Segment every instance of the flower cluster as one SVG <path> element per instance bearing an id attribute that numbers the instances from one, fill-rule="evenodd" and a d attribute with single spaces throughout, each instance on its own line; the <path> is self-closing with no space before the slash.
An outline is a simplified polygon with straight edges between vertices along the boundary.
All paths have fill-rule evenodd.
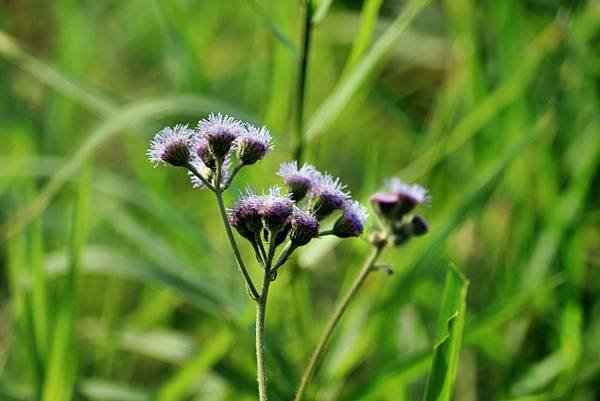
<path id="1" fill-rule="evenodd" d="M 210 114 L 207 118 L 198 122 L 196 129 L 191 129 L 186 125 L 177 125 L 173 128 L 167 127 L 156 134 L 151 142 L 147 155 L 154 164 L 170 164 L 175 166 L 188 168 L 191 181 L 194 188 L 205 188 L 208 183 L 219 189 L 231 178 L 231 167 L 234 153 L 239 162 L 238 166 L 252 165 L 264 157 L 272 150 L 272 139 L 267 127 L 258 128 L 221 114 Z M 219 183 L 215 182 L 219 175 Z"/>
<path id="2" fill-rule="evenodd" d="M 283 194 L 281 188 L 274 187 L 264 194 L 257 194 L 248 189 L 242 195 L 229 213 L 230 224 L 237 230 L 240 235 L 252 242 L 259 251 L 263 241 L 272 238 L 276 247 L 288 238 L 292 247 L 304 246 L 319 235 L 320 221 L 337 210 L 341 212 L 332 229 L 327 232 L 342 238 L 361 236 L 367 216 L 366 208 L 350 198 L 349 193 L 344 190 L 344 185 L 327 173 L 320 173 L 312 165 L 304 164 L 300 169 L 296 162 L 282 164 L 278 174 L 288 188 L 288 193 Z"/>
<path id="3" fill-rule="evenodd" d="M 429 202 L 430 198 L 427 189 L 417 184 L 406 184 L 397 178 L 393 178 L 387 181 L 389 192 L 377 192 L 369 199 L 374 210 L 382 222 L 392 234 L 392 241 L 394 245 L 400 245 L 404 243 L 414 236 L 421 236 L 427 233 L 429 229 L 426 220 L 420 215 L 411 213 L 417 205 Z"/>

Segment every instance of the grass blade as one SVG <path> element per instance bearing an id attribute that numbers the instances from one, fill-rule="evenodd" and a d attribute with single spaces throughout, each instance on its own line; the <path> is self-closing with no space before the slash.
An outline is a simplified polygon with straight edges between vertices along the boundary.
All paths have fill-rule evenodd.
<path id="1" fill-rule="evenodd" d="M 451 265 L 446 274 L 446 281 L 443 294 L 442 306 L 437 327 L 432 366 L 427 383 L 424 397 L 424 401 L 449 401 L 452 396 L 457 369 L 463 332 L 466 308 L 466 299 L 469 281 L 455 266 Z"/>
<path id="2" fill-rule="evenodd" d="M 430 0 L 413 0 L 408 5 L 378 40 L 373 47 L 357 65 L 353 70 L 342 79 L 334 89 L 331 94 L 315 112 L 308 122 L 306 132 L 306 137 L 308 141 L 314 140 L 317 136 L 329 127 L 340 114 L 350 101 L 364 82 L 377 68 L 408 26 Z"/>

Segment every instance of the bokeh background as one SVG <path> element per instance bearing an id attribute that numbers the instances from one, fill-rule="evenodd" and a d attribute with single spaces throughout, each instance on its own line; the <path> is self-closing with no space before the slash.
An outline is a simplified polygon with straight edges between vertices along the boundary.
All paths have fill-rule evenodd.
<path id="1" fill-rule="evenodd" d="M 54 0 L 2 0 L 0 12 L 0 400 L 255 400 L 253 306 L 243 289 L 210 193 L 193 190 L 183 170 L 152 167 L 144 155 L 150 138 L 161 127 L 179 122 L 194 123 L 210 112 L 222 112 L 270 127 L 277 147 L 267 159 L 241 173 L 227 199 L 229 206 L 246 183 L 259 189 L 278 182 L 278 163 L 292 159 L 299 47 L 303 17 L 301 2 L 290 0 Z M 464 339 L 456 386 L 456 400 L 600 400 L 600 220 L 599 205 L 600 117 L 598 95 L 600 8 L 598 1 L 514 0 L 322 1 L 315 21 L 309 57 L 305 121 L 306 160 L 342 178 L 356 197 L 365 200 L 391 175 L 428 186 L 433 197 L 430 207 L 421 210 L 431 224 L 431 233 L 403 247 L 386 251 L 383 260 L 396 271 L 394 275 L 372 274 L 339 328 L 309 393 L 311 400 L 380 401 L 420 400 L 429 366 L 445 271 L 451 261 L 470 278 Z M 273 285 L 267 320 L 268 363 L 272 400 L 291 400 L 307 358 L 341 290 L 347 287 L 370 248 L 363 240 L 343 241 L 322 239 L 305 248 Z M 251 260 L 251 250 L 243 243 L 244 254 Z"/>

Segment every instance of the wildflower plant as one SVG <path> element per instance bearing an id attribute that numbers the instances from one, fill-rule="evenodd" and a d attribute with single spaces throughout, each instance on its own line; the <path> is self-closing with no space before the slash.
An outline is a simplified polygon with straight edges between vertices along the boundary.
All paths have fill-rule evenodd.
<path id="1" fill-rule="evenodd" d="M 281 164 L 278 174 L 282 179 L 284 187 L 276 186 L 259 191 L 247 187 L 230 209 L 225 208 L 223 192 L 227 190 L 240 170 L 263 159 L 273 148 L 271 135 L 266 127 L 256 127 L 221 114 L 211 114 L 193 129 L 184 124 L 165 128 L 154 135 L 147 153 L 149 160 L 156 165 L 170 165 L 186 169 L 194 189 L 208 189 L 214 193 L 223 223 L 236 263 L 245 283 L 249 296 L 257 304 L 256 321 L 256 356 L 259 400 L 268 400 L 266 369 L 264 355 L 264 331 L 268 294 L 271 283 L 276 280 L 278 273 L 295 251 L 319 237 L 330 235 L 343 239 L 362 236 L 368 216 L 367 208 L 351 197 L 350 193 L 340 179 L 319 171 L 314 166 L 305 163 L 300 167 L 296 161 Z M 386 246 L 398 246 L 407 242 L 411 237 L 423 235 L 429 230 L 424 218 L 411 212 L 416 206 L 430 200 L 427 191 L 418 185 L 408 185 L 395 178 L 388 181 L 389 191 L 373 194 L 371 202 L 381 224 L 368 238 L 374 250 L 348 291 L 337 306 L 304 373 L 295 400 L 302 399 L 330 337 L 347 307 L 369 273 L 378 269 L 377 260 Z M 242 257 L 233 230 L 251 245 L 262 273 L 262 284 L 260 290 L 255 284 Z M 332 218 L 326 229 L 321 228 Z"/>

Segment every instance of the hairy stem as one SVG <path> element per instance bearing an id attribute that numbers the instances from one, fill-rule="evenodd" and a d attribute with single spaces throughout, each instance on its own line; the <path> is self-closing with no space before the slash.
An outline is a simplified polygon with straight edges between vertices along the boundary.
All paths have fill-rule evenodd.
<path id="1" fill-rule="evenodd" d="M 260 401 L 267 401 L 268 397 L 266 367 L 264 356 L 264 330 L 266 310 L 268 292 L 270 283 L 271 281 L 267 270 L 264 274 L 262 291 L 257 303 L 256 324 L 256 349 L 257 371 L 257 375 L 259 398 Z"/>
<path id="2" fill-rule="evenodd" d="M 319 363 L 323 356 L 324 351 L 333 332 L 340 321 L 348 306 L 364 282 L 367 276 L 372 270 L 384 247 L 383 245 L 377 245 L 374 249 L 351 286 L 337 305 L 333 314 L 328 322 L 326 327 L 320 338 L 316 348 L 312 355 L 306 368 L 305 369 L 294 401 L 301 401 L 304 397 L 310 382 L 315 373 Z"/>
<path id="3" fill-rule="evenodd" d="M 307 72 L 312 29 L 312 22 L 313 8 L 312 1 L 308 0 L 305 3 L 305 16 L 302 35 L 301 51 L 299 59 L 299 68 L 297 84 L 295 119 L 295 127 L 296 141 L 293 153 L 294 159 L 300 164 L 302 161 L 305 145 L 304 132 L 304 112 Z"/>
<path id="4" fill-rule="evenodd" d="M 256 322 L 256 349 L 257 371 L 257 376 L 259 397 L 259 401 L 267 401 L 268 397 L 267 380 L 266 367 L 264 355 L 264 330 L 268 293 L 271 281 L 270 271 L 272 267 L 274 254 L 276 245 L 274 239 L 277 233 L 271 232 L 269 236 L 269 248 L 263 279 L 263 284 L 260 296 L 257 303 Z"/>
<path id="5" fill-rule="evenodd" d="M 220 212 L 225 229 L 237 263 L 238 268 L 242 274 L 244 278 L 249 292 L 251 297 L 255 300 L 259 300 L 259 295 L 253 282 L 244 264 L 242 259 L 230 225 L 227 216 L 225 208 L 223 201 L 222 192 L 218 189 L 215 193 Z"/>

